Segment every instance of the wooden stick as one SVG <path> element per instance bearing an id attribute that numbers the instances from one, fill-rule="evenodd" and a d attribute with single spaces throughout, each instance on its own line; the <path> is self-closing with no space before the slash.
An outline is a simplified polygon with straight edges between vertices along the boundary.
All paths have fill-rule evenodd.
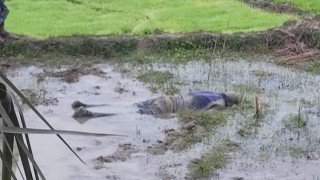
<path id="1" fill-rule="evenodd" d="M 258 96 L 254 96 L 255 100 L 255 113 L 256 117 L 259 117 L 260 113 L 260 106 Z"/>

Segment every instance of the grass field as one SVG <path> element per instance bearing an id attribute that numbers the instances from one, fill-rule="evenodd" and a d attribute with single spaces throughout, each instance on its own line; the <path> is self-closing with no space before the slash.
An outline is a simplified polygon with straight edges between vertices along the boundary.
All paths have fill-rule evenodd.
<path id="1" fill-rule="evenodd" d="M 279 14 L 264 12 L 258 9 L 253 9 L 245 4 L 235 0 L 135 0 L 93 0 L 89 1 L 85 0 L 9 0 L 6 2 L 11 12 L 8 17 L 6 27 L 11 31 L 15 33 L 41 37 L 82 34 L 104 35 L 111 34 L 151 34 L 157 32 L 167 32 L 172 33 L 201 31 L 224 32 L 226 33 L 256 31 L 278 26 L 294 16 L 283 14 Z"/>
<path id="2" fill-rule="evenodd" d="M 303 9 L 303 10 L 315 13 L 320 13 L 320 1 L 318 0 L 272 0 L 275 2 L 283 2 L 290 3 L 294 5 L 299 8 Z"/>

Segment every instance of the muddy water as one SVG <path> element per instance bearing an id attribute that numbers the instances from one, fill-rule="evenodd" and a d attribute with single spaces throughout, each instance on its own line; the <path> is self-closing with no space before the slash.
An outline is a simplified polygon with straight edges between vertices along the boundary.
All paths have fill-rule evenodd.
<path id="1" fill-rule="evenodd" d="M 262 62 L 215 60 L 211 62 L 193 62 L 183 65 L 157 64 L 145 66 L 119 65 L 129 70 L 127 74 L 123 75 L 117 72 L 118 67 L 109 65 L 98 65 L 107 74 L 102 77 L 90 76 L 82 76 L 79 82 L 71 84 L 63 82 L 56 78 L 47 78 L 42 82 L 37 82 L 36 74 L 43 71 L 43 68 L 25 67 L 9 73 L 8 77 L 21 89 L 30 89 L 43 94 L 42 97 L 48 99 L 57 98 L 57 105 L 37 105 L 38 109 L 56 129 L 63 129 L 94 132 L 114 133 L 128 135 L 126 138 L 67 136 L 63 136 L 85 161 L 86 165 L 81 164 L 57 138 L 51 135 L 31 135 L 32 145 L 38 162 L 48 179 L 183 179 L 188 172 L 187 165 L 190 160 L 198 158 L 221 140 L 228 138 L 240 144 L 242 149 L 231 154 L 232 158 L 226 168 L 219 170 L 215 176 L 221 179 L 240 177 L 247 179 L 315 179 L 320 178 L 318 171 L 320 165 L 319 158 L 320 131 L 318 118 L 320 114 L 319 107 L 320 101 L 318 85 L 320 81 L 320 77 L 308 74 Z M 240 113 L 228 118 L 228 124 L 213 134 L 210 140 L 196 145 L 179 153 L 168 151 L 163 155 L 152 155 L 146 151 L 149 147 L 164 139 L 164 129 L 178 128 L 177 118 L 159 119 L 149 116 L 137 114 L 133 103 L 161 95 L 161 93 L 151 93 L 145 84 L 141 83 L 134 78 L 137 73 L 149 69 L 171 71 L 175 77 L 170 83 L 179 84 L 182 93 L 186 93 L 190 90 L 237 91 L 239 86 L 244 86 L 255 90 L 247 92 L 248 97 L 258 93 L 265 115 L 258 121 L 253 123 L 251 112 L 244 115 Z M 70 105 L 75 99 L 88 103 L 107 103 L 112 106 L 91 108 L 92 111 L 118 113 L 117 116 L 92 119 L 87 121 L 77 121 L 71 117 L 73 111 Z M 305 127 L 292 130 L 284 127 L 283 118 L 290 113 L 296 114 L 301 106 L 301 114 L 308 120 Z M 129 144 L 134 151 L 122 160 L 105 163 L 95 161 L 98 157 L 112 155 L 119 149 L 119 144 Z M 25 107 L 25 115 L 28 120 L 28 127 L 45 128 L 45 126 L 29 109 Z M 255 132 L 241 137 L 238 131 L 249 126 Z M 118 92 L 119 87 L 126 90 L 121 93 Z"/>

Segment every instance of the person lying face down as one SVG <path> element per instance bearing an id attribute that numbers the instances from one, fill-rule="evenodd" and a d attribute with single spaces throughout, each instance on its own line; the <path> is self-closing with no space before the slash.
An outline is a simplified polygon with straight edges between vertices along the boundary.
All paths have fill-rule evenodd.
<path id="1" fill-rule="evenodd" d="M 164 96 L 133 104 L 139 108 L 138 113 L 142 114 L 153 115 L 158 115 L 165 114 L 176 113 L 180 111 L 188 109 L 199 110 L 205 110 L 216 109 L 220 110 L 232 105 L 239 103 L 239 97 L 236 93 L 230 92 L 223 93 L 207 91 L 193 91 L 186 95 Z M 73 115 L 74 118 L 92 118 L 117 115 L 112 113 L 98 113 L 92 112 L 86 109 L 87 108 L 95 106 L 104 106 L 107 104 L 94 105 L 84 104 L 79 101 L 75 101 L 72 106 L 75 111 Z"/>
<path id="2" fill-rule="evenodd" d="M 238 94 L 230 92 L 226 93 L 222 93 L 207 91 L 193 91 L 186 95 L 182 96 L 183 95 L 169 96 L 164 96 L 142 102 L 136 104 L 140 110 L 138 112 L 142 114 L 148 114 L 152 115 L 163 114 L 175 113 L 187 109 L 200 110 L 219 109 L 223 109 L 228 106 L 232 106 L 233 104 L 237 104 L 239 101 Z"/>

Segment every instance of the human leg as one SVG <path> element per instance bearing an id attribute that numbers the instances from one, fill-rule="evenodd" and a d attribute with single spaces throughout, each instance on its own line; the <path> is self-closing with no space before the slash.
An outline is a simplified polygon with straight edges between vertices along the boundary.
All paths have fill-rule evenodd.
<path id="1" fill-rule="evenodd" d="M 18 37 L 10 33 L 5 30 L 5 21 L 7 16 L 9 12 L 9 10 L 6 6 L 3 1 L 0 0 L 0 43 L 2 39 L 2 42 L 4 41 L 3 39 L 7 39 L 14 40 L 18 39 Z"/>

